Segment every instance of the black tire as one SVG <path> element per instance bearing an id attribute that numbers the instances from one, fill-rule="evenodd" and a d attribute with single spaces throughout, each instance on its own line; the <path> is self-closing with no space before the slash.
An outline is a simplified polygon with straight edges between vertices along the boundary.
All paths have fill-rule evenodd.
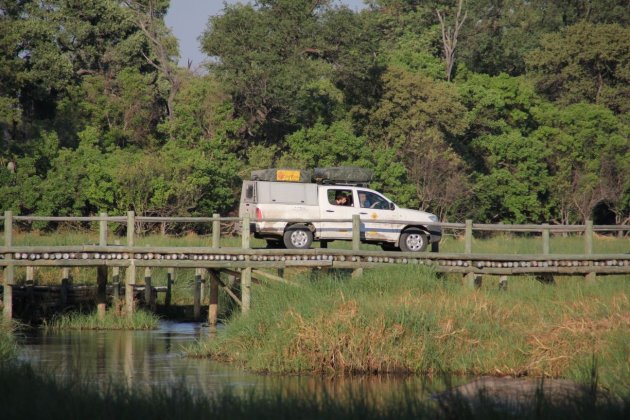
<path id="1" fill-rule="evenodd" d="M 310 248 L 313 238 L 312 232 L 305 226 L 288 227 L 283 236 L 284 244 L 288 249 L 306 249 Z"/>
<path id="2" fill-rule="evenodd" d="M 418 229 L 409 229 L 401 234 L 400 241 L 400 247 L 402 251 L 407 252 L 425 252 L 428 246 L 428 237 L 426 233 Z"/>

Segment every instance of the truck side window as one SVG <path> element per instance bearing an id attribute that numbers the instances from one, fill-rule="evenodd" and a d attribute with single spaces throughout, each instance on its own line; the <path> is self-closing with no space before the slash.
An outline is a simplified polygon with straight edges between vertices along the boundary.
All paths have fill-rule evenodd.
<path id="1" fill-rule="evenodd" d="M 362 208 L 383 209 L 389 209 L 389 203 L 386 199 L 379 195 L 368 191 L 359 190 L 358 193 L 360 205 Z"/>
<path id="2" fill-rule="evenodd" d="M 252 185 L 248 185 L 246 189 L 246 198 L 248 199 L 252 199 L 254 194 L 254 186 Z"/>
<path id="3" fill-rule="evenodd" d="M 353 206 L 352 199 L 352 190 L 344 189 L 328 189 L 328 200 L 331 205 L 346 206 Z"/>

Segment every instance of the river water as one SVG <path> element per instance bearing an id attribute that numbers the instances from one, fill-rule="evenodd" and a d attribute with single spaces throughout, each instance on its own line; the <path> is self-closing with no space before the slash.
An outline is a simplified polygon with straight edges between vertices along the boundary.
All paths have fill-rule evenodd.
<path id="1" fill-rule="evenodd" d="M 20 359 L 31 364 L 37 370 L 62 378 L 77 377 L 100 386 L 116 383 L 136 387 L 158 386 L 163 387 L 186 387 L 192 391 L 212 394 L 228 388 L 234 392 L 262 391 L 289 395 L 293 393 L 325 394 L 330 396 L 362 393 L 368 397 L 387 398 L 409 392 L 423 398 L 442 387 L 417 377 L 385 376 L 365 376 L 335 379 L 309 376 L 265 375 L 254 374 L 227 364 L 205 359 L 184 358 L 183 346 L 208 337 L 208 329 L 198 323 L 182 323 L 162 321 L 159 329 L 150 331 L 80 331 L 46 332 L 40 330 L 22 337 Z"/>

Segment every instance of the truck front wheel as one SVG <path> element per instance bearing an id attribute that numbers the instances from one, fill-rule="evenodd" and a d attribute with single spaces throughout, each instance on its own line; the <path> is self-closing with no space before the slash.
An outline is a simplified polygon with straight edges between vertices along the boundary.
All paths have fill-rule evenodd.
<path id="1" fill-rule="evenodd" d="M 306 227 L 302 226 L 298 226 L 294 227 L 289 227 L 285 232 L 283 238 L 286 248 L 291 249 L 306 249 L 310 248 L 313 238 L 312 232 Z"/>
<path id="2" fill-rule="evenodd" d="M 400 241 L 400 247 L 402 251 L 407 252 L 422 252 L 426 251 L 428 244 L 428 238 L 425 233 L 418 229 L 409 229 L 401 234 Z"/>

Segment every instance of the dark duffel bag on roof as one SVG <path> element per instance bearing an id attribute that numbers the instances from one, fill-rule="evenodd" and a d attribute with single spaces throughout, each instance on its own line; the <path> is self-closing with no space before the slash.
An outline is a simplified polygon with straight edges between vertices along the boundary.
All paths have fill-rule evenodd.
<path id="1" fill-rule="evenodd" d="M 368 183 L 372 180 L 373 174 L 373 170 L 364 168 L 348 166 L 339 166 L 341 167 L 336 167 L 314 168 L 314 177 L 317 182 L 321 183 L 342 184 L 359 184 L 363 185 Z"/>

